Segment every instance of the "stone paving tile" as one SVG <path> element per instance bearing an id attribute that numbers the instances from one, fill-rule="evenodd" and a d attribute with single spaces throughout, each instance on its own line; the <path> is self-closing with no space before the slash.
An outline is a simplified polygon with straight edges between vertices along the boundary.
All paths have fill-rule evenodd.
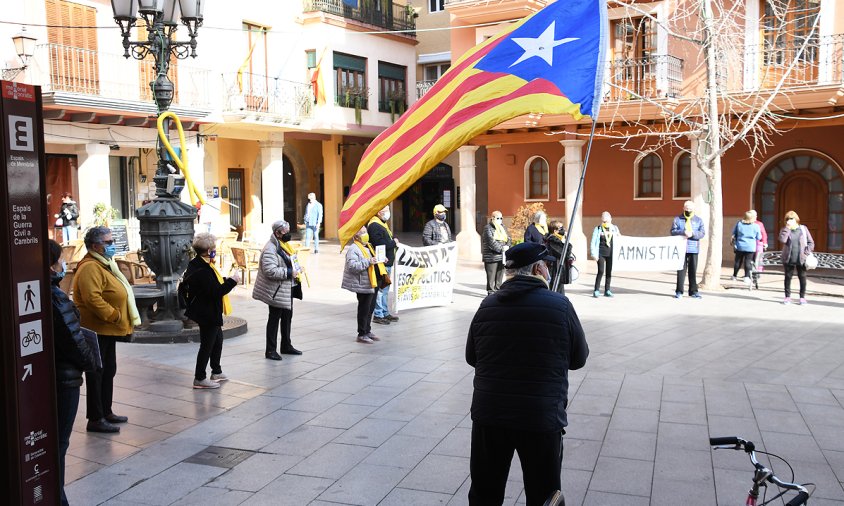
<path id="1" fill-rule="evenodd" d="M 330 443 L 321 447 L 294 467 L 288 470 L 288 474 L 337 479 L 342 476 L 368 456 L 374 450 L 369 447 L 334 443 Z"/>
<path id="2" fill-rule="evenodd" d="M 246 503 L 253 493 L 241 491 L 221 489 L 208 486 L 203 486 L 193 491 L 173 504 L 172 506 L 191 506 L 199 504 L 212 504 L 215 506 L 235 506 Z"/>
<path id="3" fill-rule="evenodd" d="M 659 411 L 651 410 L 635 409 L 620 407 L 616 407 L 610 420 L 609 430 L 619 430 L 645 432 L 651 432 L 656 433 L 659 423 Z"/>
<path id="4" fill-rule="evenodd" d="M 761 431 L 780 432 L 785 433 L 810 435 L 811 433 L 802 416 L 799 412 L 789 412 L 768 410 L 756 409 L 755 415 Z"/>
<path id="5" fill-rule="evenodd" d="M 566 428 L 566 438 L 584 439 L 602 441 L 606 433 L 610 420 L 610 416 L 599 416 L 584 414 L 577 414 L 569 413 L 567 417 L 568 419 L 568 425 Z"/>
<path id="6" fill-rule="evenodd" d="M 589 492 L 596 491 L 618 494 L 643 496 L 647 498 L 650 494 L 653 472 L 653 463 L 640 460 L 633 460 L 600 456 L 596 465 L 592 480 L 589 486 Z"/>
<path id="7" fill-rule="evenodd" d="M 817 388 L 792 385 L 787 387 L 792 398 L 799 404 L 820 404 L 841 407 L 841 405 L 832 392 L 826 388 Z"/>
<path id="8" fill-rule="evenodd" d="M 303 457 L 291 455 L 277 455 L 261 453 L 253 455 L 207 484 L 206 486 L 238 491 L 257 492 L 279 477 L 287 470 L 301 461 Z"/>
<path id="9" fill-rule="evenodd" d="M 445 494 L 400 488 L 394 488 L 379 504 L 379 506 L 423 506 L 446 505 L 452 498 L 452 494 Z"/>
<path id="10" fill-rule="evenodd" d="M 341 402 L 350 396 L 350 394 L 317 390 L 307 394 L 285 406 L 285 410 L 304 411 L 316 413 L 321 413 Z"/>
<path id="11" fill-rule="evenodd" d="M 345 431 L 333 441 L 338 443 L 351 444 L 364 446 L 377 447 L 381 445 L 405 425 L 405 422 L 380 419 L 365 418 L 349 429 Z"/>
<path id="12" fill-rule="evenodd" d="M 650 506 L 673 506 L 680 504 L 687 506 L 711 506 L 716 504 L 716 497 L 714 483 L 706 483 L 699 481 L 676 481 L 665 479 L 655 480 L 650 500 Z M 725 504 L 737 504 L 733 501 Z"/>
<path id="13" fill-rule="evenodd" d="M 261 451 L 269 453 L 278 454 L 294 455 L 304 457 L 311 455 L 312 453 L 333 440 L 343 433 L 342 429 L 322 427 L 308 424 L 304 424 L 289 432 L 268 445 L 264 446 Z"/>
<path id="14" fill-rule="evenodd" d="M 432 451 L 433 454 L 445 455 L 470 458 L 471 440 L 471 429 L 456 427 L 449 434 L 442 439 L 440 443 Z"/>
<path id="15" fill-rule="evenodd" d="M 799 412 L 807 424 L 822 424 L 836 426 L 840 428 L 844 434 L 844 407 L 837 405 L 810 404 L 798 403 Z"/>
<path id="16" fill-rule="evenodd" d="M 709 450 L 684 450 L 677 448 L 658 447 L 654 467 L 654 483 L 658 483 L 663 481 L 705 484 L 712 489 L 714 498 L 714 484 L 711 465 L 712 458 Z"/>
<path id="17" fill-rule="evenodd" d="M 439 439 L 435 438 L 416 437 L 412 436 L 394 435 L 372 452 L 363 462 L 368 464 L 399 467 L 411 469 L 418 465 L 439 443 Z"/>
<path id="18" fill-rule="evenodd" d="M 428 437 L 443 438 L 452 431 L 463 418 L 463 416 L 459 415 L 429 412 L 425 411 L 404 426 L 398 434 L 422 437 Z"/>
<path id="19" fill-rule="evenodd" d="M 356 394 L 363 388 L 371 384 L 373 380 L 372 376 L 367 376 L 352 374 L 348 374 L 337 379 L 321 387 L 320 390 L 325 391 L 352 394 Z"/>
<path id="20" fill-rule="evenodd" d="M 564 440 L 564 457 L 562 467 L 566 470 L 578 470 L 593 471 L 603 444 L 599 441 L 593 441 L 578 439 L 574 439 L 567 436 Z M 562 472 L 565 475 L 567 471 Z"/>
<path id="21" fill-rule="evenodd" d="M 609 493 L 590 490 L 587 494 L 584 502 L 584 506 L 649 506 L 649 501 L 647 497 L 641 497 L 630 495 Z"/>
<path id="22" fill-rule="evenodd" d="M 608 416 L 612 414 L 615 403 L 615 397 L 609 396 L 599 396 L 582 394 L 578 394 L 571 400 L 566 413 L 573 414 L 582 414 Z"/>
<path id="23" fill-rule="evenodd" d="M 656 433 L 640 432 L 608 429 L 600 454 L 602 456 L 641 460 L 652 462 L 655 454 L 657 437 Z"/>
<path id="24" fill-rule="evenodd" d="M 648 390 L 629 388 L 624 384 L 619 394 L 616 404 L 616 410 L 620 407 L 648 410 L 659 410 L 661 403 L 661 390 Z"/>
<path id="25" fill-rule="evenodd" d="M 827 425 L 810 425 L 811 432 L 815 440 L 819 447 L 825 450 L 844 451 L 844 437 L 842 437 L 842 430 L 838 427 Z"/>
<path id="26" fill-rule="evenodd" d="M 785 457 L 787 461 L 798 460 L 810 462 L 826 462 L 825 456 L 812 437 L 808 435 L 789 434 L 774 432 L 768 432 L 762 431 L 762 437 L 766 451 Z"/>
<path id="27" fill-rule="evenodd" d="M 661 406 L 660 415 L 660 422 L 673 423 L 695 424 L 706 425 L 706 411 L 704 403 L 685 403 L 679 402 L 663 401 Z"/>
<path id="28" fill-rule="evenodd" d="M 691 403 L 697 403 L 702 404 L 705 399 L 703 387 L 699 381 L 693 381 L 692 384 L 684 383 L 678 383 L 678 378 L 666 377 L 662 393 L 662 400 L 668 402 Z"/>
<path id="29" fill-rule="evenodd" d="M 248 502 L 249 506 L 302 506 L 312 501 L 334 483 L 333 479 L 320 478 L 287 474 L 283 474 L 263 489 L 249 498 Z"/>
<path id="30" fill-rule="evenodd" d="M 180 463 L 172 468 L 136 485 L 119 495 L 116 499 L 141 502 L 147 504 L 168 505 L 178 500 L 209 481 L 223 473 L 225 469 L 217 467 L 186 463 Z"/>
<path id="31" fill-rule="evenodd" d="M 781 390 L 775 391 L 761 391 L 748 389 L 749 398 L 753 409 L 784 411 L 797 412 L 798 410 L 797 406 L 791 397 L 789 392 L 783 386 Z"/>
<path id="32" fill-rule="evenodd" d="M 406 469 L 395 467 L 378 466 L 367 464 L 359 464 L 337 481 L 318 497 L 328 502 L 362 505 L 376 505 L 389 494 L 392 489 L 408 474 Z"/>
<path id="33" fill-rule="evenodd" d="M 561 477 L 563 494 L 566 502 L 566 506 L 577 506 L 582 504 L 585 498 L 592 475 L 592 471 L 569 469 L 564 468 Z"/>
<path id="34" fill-rule="evenodd" d="M 398 484 L 401 488 L 455 494 L 469 474 L 469 459 L 442 455 L 428 455 Z"/>
<path id="35" fill-rule="evenodd" d="M 319 415 L 307 422 L 312 425 L 316 425 L 326 427 L 331 427 L 343 429 L 347 429 L 353 426 L 377 408 L 363 405 L 339 403 L 324 411 Z"/>
<path id="36" fill-rule="evenodd" d="M 358 404 L 377 407 L 382 406 L 403 392 L 400 388 L 382 387 L 369 385 L 358 392 L 345 399 L 344 402 L 350 404 Z"/>

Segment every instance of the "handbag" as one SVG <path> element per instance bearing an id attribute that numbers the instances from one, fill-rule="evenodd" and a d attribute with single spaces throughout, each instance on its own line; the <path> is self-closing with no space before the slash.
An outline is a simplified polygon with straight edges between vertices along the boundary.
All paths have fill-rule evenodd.
<path id="1" fill-rule="evenodd" d="M 378 284 L 378 288 L 380 289 L 384 289 L 390 286 L 392 283 L 388 273 L 385 273 L 379 277 Z"/>
<path id="2" fill-rule="evenodd" d="M 298 299 L 301 300 L 303 299 L 303 292 L 301 283 L 297 283 L 292 286 L 291 292 L 292 298 Z"/>
<path id="3" fill-rule="evenodd" d="M 810 252 L 806 257 L 805 262 L 805 266 L 808 270 L 812 270 L 818 267 L 819 262 L 818 259 L 814 254 Z"/>

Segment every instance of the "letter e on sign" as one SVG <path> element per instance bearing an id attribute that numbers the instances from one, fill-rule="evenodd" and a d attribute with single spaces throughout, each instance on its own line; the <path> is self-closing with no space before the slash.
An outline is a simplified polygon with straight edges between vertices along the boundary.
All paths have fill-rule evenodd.
<path id="1" fill-rule="evenodd" d="M 9 123 L 10 149 L 17 151 L 28 151 L 32 152 L 35 148 L 34 144 L 33 121 L 31 117 L 26 117 L 13 115 L 9 115 L 8 118 Z"/>

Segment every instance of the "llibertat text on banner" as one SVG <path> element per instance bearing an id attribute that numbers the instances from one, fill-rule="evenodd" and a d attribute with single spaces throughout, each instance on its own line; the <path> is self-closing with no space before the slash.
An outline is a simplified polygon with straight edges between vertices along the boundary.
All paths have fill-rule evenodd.
<path id="1" fill-rule="evenodd" d="M 684 264 L 686 247 L 686 237 L 682 236 L 650 237 L 616 236 L 613 240 L 613 271 L 672 271 L 681 270 Z"/>
<path id="2" fill-rule="evenodd" d="M 396 311 L 418 308 L 444 305 L 452 303 L 457 263 L 457 243 L 453 242 L 440 245 L 414 248 L 399 244 L 397 251 L 393 274 L 393 288 L 391 292 L 395 298 L 395 306 Z"/>

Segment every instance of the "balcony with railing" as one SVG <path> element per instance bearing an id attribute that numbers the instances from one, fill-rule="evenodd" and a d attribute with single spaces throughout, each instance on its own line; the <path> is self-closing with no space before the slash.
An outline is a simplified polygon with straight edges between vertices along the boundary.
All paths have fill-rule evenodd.
<path id="1" fill-rule="evenodd" d="M 416 86 L 417 100 L 422 98 L 433 86 L 437 81 L 435 80 L 427 80 L 423 81 L 417 81 Z"/>
<path id="2" fill-rule="evenodd" d="M 411 6 L 394 4 L 392 0 L 388 0 L 384 6 L 381 1 L 363 0 L 357 0 L 356 6 L 347 4 L 344 0 L 303 0 L 303 13 L 322 12 L 342 17 L 346 19 L 394 31 L 406 31 L 400 34 L 415 38 L 416 20 L 416 14 Z"/>
<path id="3" fill-rule="evenodd" d="M 821 86 L 844 86 L 844 33 L 826 36 L 816 37 L 809 42 L 801 54 L 800 50 L 804 41 L 795 38 L 790 40 L 780 38 L 773 42 L 757 45 L 750 45 L 732 55 L 726 55 L 740 61 L 728 61 L 722 66 L 725 70 L 727 86 L 730 91 L 769 90 L 773 89 L 782 81 L 784 90 L 796 90 Z M 793 62 L 794 66 L 788 71 Z"/>
<path id="4" fill-rule="evenodd" d="M 37 74 L 44 93 L 57 93 L 79 95 L 81 100 L 96 104 L 103 99 L 113 99 L 109 106 L 121 108 L 120 101 L 124 101 L 126 110 L 139 110 L 138 102 L 154 108 L 149 83 L 153 72 L 152 61 L 127 60 L 121 55 L 55 44 L 45 44 L 37 46 L 32 66 Z M 171 66 L 169 75 L 175 86 L 173 106 L 178 108 L 207 109 L 211 104 L 208 85 L 210 70 L 189 66 L 180 62 Z"/>
<path id="5" fill-rule="evenodd" d="M 313 117 L 314 99 L 312 85 L 308 83 L 296 82 L 258 74 L 244 73 L 228 73 L 222 75 L 225 93 L 224 99 L 225 111 L 262 117 L 277 122 L 282 122 L 290 124 L 299 124 L 303 121 Z"/>
<path id="6" fill-rule="evenodd" d="M 609 62 L 605 78 L 604 95 L 604 100 L 610 102 L 633 100 L 671 98 L 679 97 L 683 79 L 683 60 L 677 57 L 669 55 L 652 55 L 644 58 L 613 60 Z"/>

